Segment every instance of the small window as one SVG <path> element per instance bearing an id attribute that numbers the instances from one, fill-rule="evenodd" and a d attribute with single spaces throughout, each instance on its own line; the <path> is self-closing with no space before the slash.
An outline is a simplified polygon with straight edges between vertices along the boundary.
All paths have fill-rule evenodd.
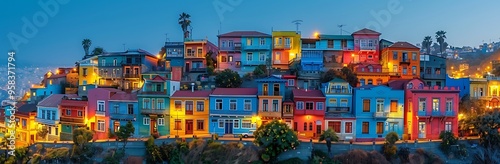
<path id="1" fill-rule="evenodd" d="M 165 125 L 165 121 L 164 118 L 158 118 L 158 125 L 162 126 Z"/>

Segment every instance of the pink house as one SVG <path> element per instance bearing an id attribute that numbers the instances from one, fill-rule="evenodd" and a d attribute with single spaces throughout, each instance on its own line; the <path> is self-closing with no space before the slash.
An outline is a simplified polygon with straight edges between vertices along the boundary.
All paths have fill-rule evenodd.
<path id="1" fill-rule="evenodd" d="M 355 32 L 352 34 L 354 41 L 354 52 L 350 53 L 345 53 L 343 54 L 344 64 L 356 63 L 363 62 L 371 61 L 375 62 L 379 62 L 380 57 L 379 52 L 379 45 L 378 47 L 379 39 L 381 33 L 365 28 Z"/>
<path id="2" fill-rule="evenodd" d="M 403 134 L 403 138 L 412 140 L 419 139 L 439 139 L 439 134 L 443 131 L 450 131 L 458 137 L 458 111 L 460 98 L 459 95 L 459 89 L 454 87 L 425 86 L 425 83 L 420 79 L 412 79 L 408 80 L 395 80 L 388 83 L 389 86 L 396 89 L 405 89 L 405 115 L 404 119 L 405 126 Z"/>
<path id="3" fill-rule="evenodd" d="M 88 91 L 88 113 L 87 118 L 91 125 L 90 129 L 95 132 L 94 139 L 100 140 L 101 139 L 108 139 L 108 136 L 110 124 L 110 110 L 109 101 L 114 94 L 121 93 L 126 93 L 120 90 L 112 88 L 96 88 Z"/>

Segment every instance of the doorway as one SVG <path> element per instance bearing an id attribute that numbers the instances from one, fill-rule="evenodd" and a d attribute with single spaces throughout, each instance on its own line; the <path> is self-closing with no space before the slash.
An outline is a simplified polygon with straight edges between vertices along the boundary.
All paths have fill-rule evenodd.
<path id="1" fill-rule="evenodd" d="M 225 120 L 225 134 L 233 134 L 233 120 Z"/>
<path id="2" fill-rule="evenodd" d="M 151 119 L 150 124 L 150 128 L 151 134 L 153 134 L 157 133 L 157 126 L 156 119 Z"/>
<path id="3" fill-rule="evenodd" d="M 425 138 L 426 136 L 426 123 L 424 122 L 419 122 L 419 138 Z"/>
<path id="4" fill-rule="evenodd" d="M 185 63 L 185 72 L 189 72 L 190 68 L 190 63 Z"/>
<path id="5" fill-rule="evenodd" d="M 313 137 L 317 137 L 321 135 L 322 131 L 321 125 L 316 125 L 316 135 Z"/>
<path id="6" fill-rule="evenodd" d="M 186 120 L 185 122 L 186 126 L 186 130 L 185 132 L 186 136 L 188 134 L 193 134 L 193 120 Z"/>

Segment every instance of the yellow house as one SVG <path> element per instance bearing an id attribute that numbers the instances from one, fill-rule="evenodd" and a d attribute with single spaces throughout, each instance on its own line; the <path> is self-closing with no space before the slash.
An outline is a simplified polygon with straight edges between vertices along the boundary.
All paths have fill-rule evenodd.
<path id="1" fill-rule="evenodd" d="M 15 114 L 16 119 L 16 123 L 17 125 L 15 129 L 16 133 L 16 146 L 28 146 L 29 144 L 33 144 L 37 139 L 37 134 L 38 128 L 37 124 L 35 120 L 37 109 L 36 103 L 18 102 L 17 106 L 17 110 Z"/>
<path id="2" fill-rule="evenodd" d="M 272 50 L 272 67 L 278 69 L 289 69 L 289 64 L 296 59 L 300 59 L 301 55 L 301 35 L 295 31 L 273 31 L 272 34 L 273 41 Z"/>
<path id="3" fill-rule="evenodd" d="M 198 136 L 203 135 L 209 135 L 209 96 L 212 91 L 193 91 L 195 90 L 182 91 L 178 90 L 170 98 L 170 135 L 176 136 L 180 136 L 189 135 L 189 136 L 196 135 Z"/>
<path id="4" fill-rule="evenodd" d="M 92 57 L 79 61 L 78 80 L 78 91 L 79 95 L 86 96 L 87 90 L 95 88 L 98 83 L 99 78 L 98 69 L 98 60 L 97 56 L 92 56 Z"/>

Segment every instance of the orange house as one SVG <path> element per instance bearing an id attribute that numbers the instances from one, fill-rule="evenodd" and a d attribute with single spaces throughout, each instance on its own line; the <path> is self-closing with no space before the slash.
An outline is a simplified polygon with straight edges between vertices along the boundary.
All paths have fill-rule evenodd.
<path id="1" fill-rule="evenodd" d="M 390 46 L 383 49 L 382 53 L 381 62 L 383 68 L 383 72 L 388 72 L 392 79 L 411 79 L 420 77 L 420 48 L 417 47 L 407 42 L 396 42 Z"/>

